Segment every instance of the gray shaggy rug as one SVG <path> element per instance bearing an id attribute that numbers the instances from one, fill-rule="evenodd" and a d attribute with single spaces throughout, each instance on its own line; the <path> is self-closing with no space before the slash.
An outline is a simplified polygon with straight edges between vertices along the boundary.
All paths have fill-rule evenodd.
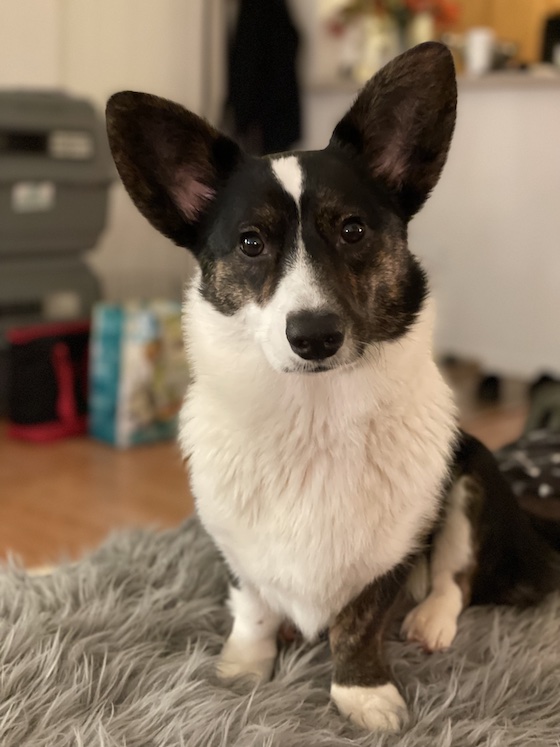
<path id="1" fill-rule="evenodd" d="M 450 653 L 429 656 L 395 638 L 389 645 L 394 671 L 411 707 L 411 722 L 400 736 L 365 735 L 343 720 L 328 702 L 329 658 L 326 643 L 304 648 L 293 644 L 282 651 L 273 682 L 254 691 L 241 681 L 226 689 L 213 674 L 215 659 L 231 622 L 224 606 L 227 582 L 223 564 L 195 519 L 178 529 L 164 532 L 136 531 L 114 536 L 102 548 L 75 566 L 62 567 L 49 577 L 31 577 L 13 566 L 0 571 L 0 746 L 5 747 L 218 747 L 320 747 L 398 745 L 404 747 L 553 746 L 560 745 L 560 596 L 553 596 L 539 609 L 522 612 L 506 609 L 471 609 L 462 618 L 458 637 Z"/>

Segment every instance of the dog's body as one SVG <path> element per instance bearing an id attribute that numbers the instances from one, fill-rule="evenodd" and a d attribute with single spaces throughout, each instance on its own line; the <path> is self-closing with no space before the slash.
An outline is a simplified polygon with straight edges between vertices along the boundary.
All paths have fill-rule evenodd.
<path id="1" fill-rule="evenodd" d="M 493 460 L 484 448 L 458 431 L 452 398 L 431 357 L 433 306 L 422 269 L 407 247 L 407 225 L 437 183 L 454 127 L 456 90 L 451 55 L 440 45 L 428 43 L 400 57 L 371 80 L 337 128 L 325 151 L 254 158 L 243 155 L 235 144 L 177 105 L 142 94 L 118 93 L 108 106 L 108 132 L 120 175 L 139 208 L 160 231 L 194 252 L 200 267 L 185 300 L 185 332 L 194 379 L 181 414 L 180 443 L 189 463 L 198 512 L 239 582 L 230 594 L 234 625 L 218 666 L 221 676 L 252 675 L 263 681 L 273 674 L 279 626 L 287 617 L 310 639 L 328 627 L 334 666 L 332 696 L 341 711 L 366 728 L 397 729 L 407 711 L 384 659 L 382 637 L 395 602 L 406 583 L 418 604 L 404 620 L 404 633 L 432 651 L 451 644 L 461 609 L 471 601 L 535 602 L 553 587 L 549 552 L 530 529 Z"/>
<path id="2" fill-rule="evenodd" d="M 447 476 L 455 434 L 454 408 L 448 388 L 436 370 L 430 354 L 432 315 L 429 305 L 403 339 L 385 345 L 381 354 L 373 354 L 362 365 L 315 376 L 289 376 L 271 369 L 253 342 L 242 318 L 225 320 L 200 294 L 196 283 L 188 295 L 186 328 L 195 378 L 182 414 L 180 440 L 189 462 L 199 515 L 221 549 L 236 577 L 257 590 L 270 607 L 290 619 L 310 638 L 330 625 L 339 611 L 372 580 L 388 572 L 419 548 L 440 510 L 442 480 Z M 223 361 L 231 362 L 224 378 Z"/>

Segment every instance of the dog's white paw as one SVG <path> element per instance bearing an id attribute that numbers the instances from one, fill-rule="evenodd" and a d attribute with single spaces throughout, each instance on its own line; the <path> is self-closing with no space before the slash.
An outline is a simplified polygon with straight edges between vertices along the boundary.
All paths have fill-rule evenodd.
<path id="1" fill-rule="evenodd" d="M 220 655 L 217 666 L 217 674 L 222 679 L 229 679 L 235 677 L 247 677 L 257 683 L 268 682 L 272 676 L 277 653 L 276 640 L 244 641 L 230 637 L 225 644 Z"/>
<path id="2" fill-rule="evenodd" d="M 375 687 L 344 686 L 333 683 L 331 687 L 331 696 L 341 713 L 346 716 L 357 725 L 370 731 L 397 732 L 401 729 L 408 716 L 407 707 L 402 697 L 395 686 L 391 683 Z"/>
<path id="3" fill-rule="evenodd" d="M 404 620 L 401 631 L 406 640 L 418 642 L 425 649 L 430 652 L 442 651 L 450 647 L 456 635 L 457 629 L 457 616 L 454 611 L 450 609 L 445 597 L 428 596 L 425 600 L 410 611 Z"/>

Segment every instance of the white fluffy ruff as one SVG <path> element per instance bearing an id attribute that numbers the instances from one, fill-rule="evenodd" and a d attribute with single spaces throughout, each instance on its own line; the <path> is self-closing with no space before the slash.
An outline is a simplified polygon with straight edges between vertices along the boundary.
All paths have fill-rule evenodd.
<path id="1" fill-rule="evenodd" d="M 269 608 L 290 618 L 309 639 L 329 625 L 336 614 L 368 584 L 397 565 L 416 548 L 416 541 L 437 514 L 441 486 L 447 473 L 455 430 L 455 409 L 450 392 L 433 362 L 431 347 L 433 311 L 429 303 L 407 336 L 369 352 L 354 368 L 342 368 L 319 374 L 278 373 L 268 363 L 253 324 L 258 309 L 243 310 L 233 317 L 225 317 L 203 300 L 193 286 L 186 305 L 186 332 L 194 380 L 181 415 L 180 442 L 189 463 L 199 516 L 242 583 L 256 589 Z M 285 329 L 285 314 L 275 327 Z"/>
<path id="2" fill-rule="evenodd" d="M 73 567 L 62 568 L 52 576 L 29 579 L 23 571 L 11 568 L 0 571 L 0 744 L 4 747 L 353 747 L 461 747 L 481 745 L 496 747 L 556 747 L 560 730 L 560 649 L 558 642 L 560 595 L 552 596 L 544 606 L 521 613 L 511 609 L 472 608 L 461 617 L 458 636 L 450 652 L 427 656 L 415 645 L 392 640 L 388 648 L 397 681 L 409 706 L 410 719 L 402 734 L 388 736 L 370 735 L 349 724 L 329 702 L 330 662 L 326 644 L 282 650 L 272 682 L 253 691 L 242 683 L 222 685 L 215 676 L 216 658 L 231 624 L 225 603 L 227 580 L 223 564 L 196 520 L 183 528 L 160 533 L 132 532 L 112 538 L 103 549 Z"/>

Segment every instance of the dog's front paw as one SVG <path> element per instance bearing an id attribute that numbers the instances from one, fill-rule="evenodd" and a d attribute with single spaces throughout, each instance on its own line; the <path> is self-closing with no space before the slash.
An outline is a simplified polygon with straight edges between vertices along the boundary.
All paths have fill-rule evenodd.
<path id="1" fill-rule="evenodd" d="M 258 684 L 269 681 L 272 676 L 277 652 L 275 640 L 243 641 L 230 637 L 224 646 L 220 655 L 217 666 L 217 674 L 222 679 L 228 679 L 241 676 L 249 678 Z"/>
<path id="2" fill-rule="evenodd" d="M 406 640 L 418 642 L 427 652 L 443 651 L 449 648 L 455 637 L 457 630 L 457 617 L 453 611 L 448 608 L 445 597 L 428 596 L 425 600 L 410 611 L 404 620 L 401 631 Z"/>
<path id="3" fill-rule="evenodd" d="M 370 731 L 397 732 L 401 729 L 407 718 L 408 712 L 405 702 L 395 686 L 391 682 L 375 687 L 344 686 L 333 683 L 331 687 L 331 696 L 341 713 L 346 716 L 357 725 Z"/>

